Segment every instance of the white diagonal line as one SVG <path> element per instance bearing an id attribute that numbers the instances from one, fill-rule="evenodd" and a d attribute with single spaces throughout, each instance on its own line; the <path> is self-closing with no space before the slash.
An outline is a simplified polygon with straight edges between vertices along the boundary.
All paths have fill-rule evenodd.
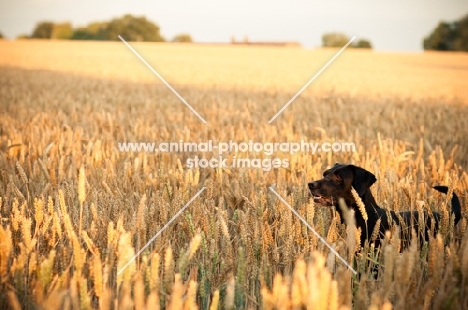
<path id="1" fill-rule="evenodd" d="M 284 106 L 268 123 L 270 123 L 274 121 L 291 103 L 321 74 L 343 51 L 343 50 L 347 48 L 356 37 L 357 36 L 353 36 L 347 44 L 339 50 L 337 54 L 331 59 L 326 63 L 324 67 L 312 77 L 313 78 L 306 83 L 299 91 L 296 95 L 291 98 Z"/>
<path id="2" fill-rule="evenodd" d="M 342 258 L 336 250 L 327 243 L 325 239 L 319 235 L 304 218 L 300 216 L 298 212 L 287 203 L 285 199 L 284 199 L 271 187 L 268 188 L 287 206 L 304 224 L 319 238 L 319 240 L 327 246 L 333 254 L 334 254 L 350 269 L 354 274 L 358 274 L 357 273 L 344 258 Z"/>
<path id="3" fill-rule="evenodd" d="M 191 198 L 189 202 L 174 215 L 157 233 L 147 242 L 143 248 L 139 250 L 137 254 L 133 256 L 127 264 L 119 270 L 117 274 L 120 275 L 137 257 L 155 240 L 172 222 L 190 205 L 206 188 L 207 187 L 203 187 L 196 195 Z"/>
<path id="4" fill-rule="evenodd" d="M 135 55 L 153 72 L 170 90 L 188 107 L 202 122 L 206 124 L 207 123 L 198 113 L 189 103 L 187 103 L 185 99 L 181 96 L 179 94 L 163 77 L 146 62 L 144 58 L 139 55 L 120 35 L 118 37 Z"/>

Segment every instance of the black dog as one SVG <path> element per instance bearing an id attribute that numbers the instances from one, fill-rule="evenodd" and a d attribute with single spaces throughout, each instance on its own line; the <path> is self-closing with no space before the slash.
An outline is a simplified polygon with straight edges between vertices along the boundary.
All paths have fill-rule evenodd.
<path id="1" fill-rule="evenodd" d="M 376 182 L 376 177 L 368 171 L 362 168 L 352 165 L 335 164 L 333 168 L 326 170 L 323 174 L 323 178 L 319 180 L 311 182 L 308 185 L 310 192 L 316 203 L 326 206 L 335 206 L 341 218 L 341 220 L 344 224 L 344 217 L 341 209 L 338 204 L 338 199 L 343 198 L 347 206 L 355 210 L 356 227 L 361 228 L 361 246 L 363 247 L 367 239 L 370 243 L 371 236 L 378 221 L 380 219 L 379 235 L 375 240 L 375 247 L 380 246 L 380 240 L 390 228 L 393 223 L 399 225 L 403 220 L 405 228 L 401 227 L 401 232 L 402 248 L 408 247 L 411 239 L 411 227 L 415 230 L 420 241 L 428 240 L 432 228 L 437 233 L 439 226 L 440 214 L 436 212 L 429 214 L 425 210 L 423 215 L 425 227 L 420 229 L 419 223 L 422 218 L 418 211 L 396 212 L 383 209 L 378 206 L 369 188 Z M 461 210 L 460 201 L 454 192 L 451 200 L 452 206 L 452 211 L 454 215 L 454 223 L 457 224 L 461 218 Z M 365 221 L 352 194 L 352 188 L 354 188 L 364 204 L 368 219 Z M 437 186 L 433 188 L 447 195 L 448 189 L 446 186 Z"/>

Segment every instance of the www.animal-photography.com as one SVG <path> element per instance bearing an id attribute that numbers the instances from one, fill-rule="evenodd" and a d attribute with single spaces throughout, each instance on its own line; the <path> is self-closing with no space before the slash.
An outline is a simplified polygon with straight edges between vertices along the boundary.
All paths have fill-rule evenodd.
<path id="1" fill-rule="evenodd" d="M 35 0 L 0 2 L 0 309 L 149 309 L 308 309 L 331 310 L 360 309 L 468 309 L 468 4 L 465 0 L 365 1 L 183 1 L 109 1 Z"/>

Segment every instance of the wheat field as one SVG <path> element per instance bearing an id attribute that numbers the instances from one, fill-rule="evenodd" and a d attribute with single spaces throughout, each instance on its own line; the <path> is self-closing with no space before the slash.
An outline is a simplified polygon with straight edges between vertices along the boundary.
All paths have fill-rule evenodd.
<path id="1" fill-rule="evenodd" d="M 336 50 L 208 45 L 136 43 L 131 45 L 208 121 L 204 124 L 120 42 L 0 41 L 0 309 L 393 309 L 468 309 L 468 237 L 466 216 L 468 211 L 468 126 L 468 54 L 456 53 L 404 54 L 347 50 L 270 125 L 268 120 L 335 54 Z M 343 226 L 332 209 L 316 205 L 308 198 L 307 182 L 320 178 L 323 171 L 336 162 L 357 164 L 376 174 L 378 180 L 372 190 L 381 207 L 393 210 L 418 210 L 425 207 L 446 214 L 450 208 L 449 199 L 430 190 L 434 184 L 446 184 L 462 199 L 463 217 L 458 226 L 444 221 L 438 236 L 422 246 L 417 242 L 400 254 L 397 234 L 388 234 L 379 251 L 368 245 L 360 251 L 356 228 Z M 282 154 L 291 162 L 287 169 L 190 169 L 185 165 L 188 156 L 207 154 L 119 152 L 117 142 L 210 141 L 247 141 L 274 142 L 307 140 L 314 141 L 352 141 L 358 149 L 351 153 Z M 272 185 L 359 273 L 355 276 L 268 188 Z M 122 273 L 117 273 L 200 189 L 207 187 Z"/>

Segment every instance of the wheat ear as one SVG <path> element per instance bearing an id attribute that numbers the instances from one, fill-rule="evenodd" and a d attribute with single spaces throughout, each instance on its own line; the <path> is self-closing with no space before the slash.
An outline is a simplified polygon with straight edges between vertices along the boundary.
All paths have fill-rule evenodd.
<path id="1" fill-rule="evenodd" d="M 354 188 L 352 188 L 351 191 L 353 197 L 356 203 L 361 214 L 366 222 L 367 222 L 368 218 L 367 212 L 366 211 L 365 206 L 362 200 Z"/>

